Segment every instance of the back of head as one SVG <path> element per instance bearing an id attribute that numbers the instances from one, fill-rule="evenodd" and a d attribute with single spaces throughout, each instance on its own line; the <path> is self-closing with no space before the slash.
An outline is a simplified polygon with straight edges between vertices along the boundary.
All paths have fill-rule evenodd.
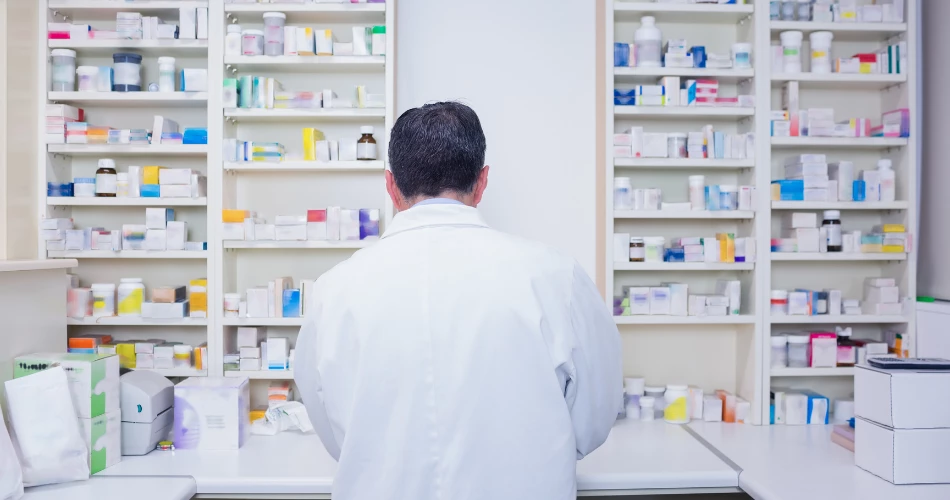
<path id="1" fill-rule="evenodd" d="M 484 166 L 486 141 L 478 116 L 469 106 L 455 102 L 436 102 L 406 111 L 397 120 L 391 132 L 389 147 L 389 163 L 396 185 L 405 199 L 437 197 L 446 193 L 466 194 L 472 191 Z"/>

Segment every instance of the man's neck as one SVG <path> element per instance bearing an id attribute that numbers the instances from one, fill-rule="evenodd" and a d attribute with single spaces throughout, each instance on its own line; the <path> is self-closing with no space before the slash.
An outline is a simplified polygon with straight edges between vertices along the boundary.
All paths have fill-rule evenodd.
<path id="1" fill-rule="evenodd" d="M 461 204 L 469 206 L 474 206 L 474 197 L 470 194 L 461 194 L 449 191 L 451 192 L 444 192 L 437 196 L 430 197 L 428 196 L 418 196 L 409 201 L 408 205 L 410 206 L 434 204 Z"/>

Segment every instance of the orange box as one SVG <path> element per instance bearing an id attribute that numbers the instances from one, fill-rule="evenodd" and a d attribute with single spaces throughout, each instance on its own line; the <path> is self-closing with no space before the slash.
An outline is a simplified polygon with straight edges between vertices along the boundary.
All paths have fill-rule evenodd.
<path id="1" fill-rule="evenodd" d="M 246 218 L 249 218 L 250 212 L 245 210 L 225 209 L 222 212 L 222 223 L 243 223 Z"/>
<path id="2" fill-rule="evenodd" d="M 68 339 L 68 348 L 73 349 L 93 349 L 102 344 L 108 344 L 112 342 L 112 337 L 109 335 L 104 335 L 100 336 L 87 336 L 73 337 Z"/>
<path id="3" fill-rule="evenodd" d="M 723 412 L 722 421 L 728 423 L 736 423 L 736 404 L 737 400 L 735 395 L 723 390 L 716 390 L 716 394 L 723 403 Z"/>

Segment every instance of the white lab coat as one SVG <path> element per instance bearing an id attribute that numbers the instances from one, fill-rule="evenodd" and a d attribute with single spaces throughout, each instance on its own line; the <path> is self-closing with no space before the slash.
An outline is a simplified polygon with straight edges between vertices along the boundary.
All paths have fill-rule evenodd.
<path id="1" fill-rule="evenodd" d="M 619 334 L 608 309 L 588 276 L 573 260 L 545 246 L 490 229 L 474 207 L 441 204 L 417 206 L 396 215 L 380 241 L 332 269 L 317 281 L 307 318 L 296 343 L 295 380 L 314 427 L 329 453 L 340 462 L 332 491 L 334 500 L 573 500 L 575 496 L 576 461 L 603 444 L 622 404 L 622 378 Z"/>

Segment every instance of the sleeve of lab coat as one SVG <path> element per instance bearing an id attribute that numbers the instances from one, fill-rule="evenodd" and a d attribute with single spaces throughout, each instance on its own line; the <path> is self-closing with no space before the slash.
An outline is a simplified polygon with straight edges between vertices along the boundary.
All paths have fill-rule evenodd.
<path id="1" fill-rule="evenodd" d="M 311 300 L 306 322 L 298 334 L 295 351 L 294 379 L 302 401 L 306 407 L 309 418 L 316 432 L 330 455 L 338 462 L 341 451 L 341 447 L 335 438 L 325 405 L 322 381 L 319 369 L 319 358 L 318 326 L 322 305 L 318 291 Z M 319 290 L 320 286 L 315 286 L 314 290 Z"/>
<path id="2" fill-rule="evenodd" d="M 577 458 L 582 458 L 593 451 L 605 441 L 620 409 L 623 383 L 620 337 L 614 321 L 595 285 L 580 266 L 575 263 L 571 302 L 571 317 L 574 342 L 571 358 L 574 369 L 565 394 L 570 410 L 576 440 Z"/>

